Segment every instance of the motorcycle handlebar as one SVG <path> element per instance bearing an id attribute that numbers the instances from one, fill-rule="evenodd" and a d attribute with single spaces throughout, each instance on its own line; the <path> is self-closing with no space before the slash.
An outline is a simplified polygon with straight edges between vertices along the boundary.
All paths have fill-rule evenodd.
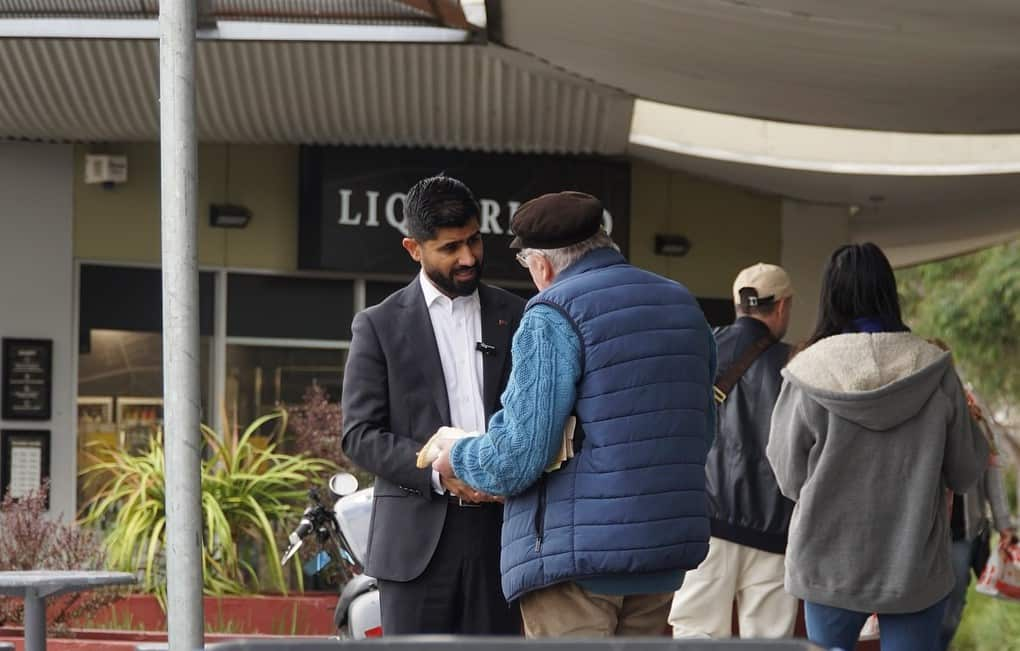
<path id="1" fill-rule="evenodd" d="M 306 508 L 299 523 L 298 527 L 289 534 L 288 539 L 290 544 L 280 563 L 285 564 L 303 544 L 305 538 L 319 528 L 320 536 L 333 538 L 336 543 L 345 550 L 350 546 L 339 531 L 334 513 L 321 502 L 317 490 L 313 488 L 308 491 L 311 505 Z"/>
<path id="2" fill-rule="evenodd" d="M 307 517 L 303 517 L 298 526 L 289 536 L 289 540 L 293 543 L 297 540 L 302 540 L 313 531 L 314 525 Z"/>

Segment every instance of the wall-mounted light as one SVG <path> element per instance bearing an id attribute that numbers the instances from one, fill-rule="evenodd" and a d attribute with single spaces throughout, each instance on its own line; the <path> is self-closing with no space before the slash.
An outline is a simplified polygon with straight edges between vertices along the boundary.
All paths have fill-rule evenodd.
<path id="1" fill-rule="evenodd" d="M 212 204 L 210 207 L 210 226 L 222 228 L 242 228 L 246 227 L 252 216 L 251 211 L 243 206 L 227 204 Z"/>
<path id="2" fill-rule="evenodd" d="M 690 250 L 692 245 L 689 239 L 685 235 L 663 234 L 656 234 L 654 237 L 654 252 L 658 255 L 678 257 L 685 256 Z"/>
<path id="3" fill-rule="evenodd" d="M 231 157 L 231 145 L 227 143 L 224 147 L 224 185 L 222 199 L 223 203 L 210 205 L 210 226 L 221 228 L 245 228 L 252 217 L 251 211 L 243 206 L 230 203 Z"/>

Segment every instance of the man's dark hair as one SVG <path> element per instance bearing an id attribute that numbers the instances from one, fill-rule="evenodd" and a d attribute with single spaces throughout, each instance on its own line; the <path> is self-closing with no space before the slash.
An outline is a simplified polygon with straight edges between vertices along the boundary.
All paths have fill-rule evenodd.
<path id="1" fill-rule="evenodd" d="M 478 218 L 480 214 L 479 204 L 468 187 L 457 179 L 442 175 L 425 178 L 418 182 L 408 191 L 404 204 L 404 215 L 406 228 L 410 237 L 420 242 L 434 239 L 439 228 L 452 227 L 456 228 L 463 227 L 469 220 Z"/>
<path id="2" fill-rule="evenodd" d="M 854 319 L 865 318 L 877 319 L 890 331 L 907 331 L 902 319 L 894 273 L 887 258 L 878 246 L 870 243 L 843 245 L 833 253 L 824 272 L 820 300 L 819 315 L 815 330 L 808 341 L 809 345 L 827 337 L 850 331 Z"/>

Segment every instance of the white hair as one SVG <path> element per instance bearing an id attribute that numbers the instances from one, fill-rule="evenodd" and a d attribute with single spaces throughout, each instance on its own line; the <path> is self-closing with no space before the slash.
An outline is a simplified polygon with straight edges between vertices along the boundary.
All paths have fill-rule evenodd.
<path id="1" fill-rule="evenodd" d="M 530 250 L 543 255 L 550 263 L 556 275 L 579 260 L 588 253 L 597 249 L 610 248 L 619 251 L 619 247 L 604 230 L 600 229 L 596 234 L 578 243 L 555 249 Z"/>

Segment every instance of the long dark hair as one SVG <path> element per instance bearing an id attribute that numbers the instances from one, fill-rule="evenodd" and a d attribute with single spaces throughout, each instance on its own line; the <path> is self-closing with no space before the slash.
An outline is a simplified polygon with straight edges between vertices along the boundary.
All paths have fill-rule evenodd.
<path id="1" fill-rule="evenodd" d="M 843 245 L 833 253 L 824 271 L 819 306 L 818 320 L 814 331 L 806 343 L 808 346 L 827 337 L 853 330 L 854 319 L 867 318 L 878 320 L 888 331 L 903 331 L 907 329 L 902 320 L 895 278 L 891 265 L 881 249 L 875 244 L 869 243 Z"/>

